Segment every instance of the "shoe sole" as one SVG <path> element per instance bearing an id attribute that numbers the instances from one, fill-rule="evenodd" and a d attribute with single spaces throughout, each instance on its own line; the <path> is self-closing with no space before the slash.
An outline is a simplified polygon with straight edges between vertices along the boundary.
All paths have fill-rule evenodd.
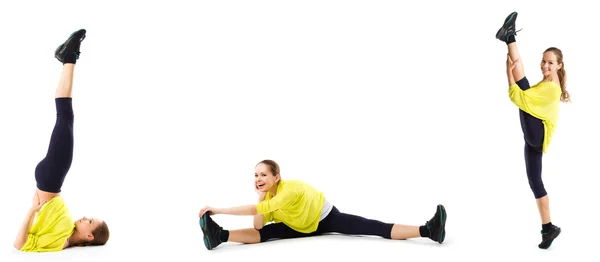
<path id="1" fill-rule="evenodd" d="M 207 249 L 210 250 L 212 249 L 212 246 L 208 238 L 209 233 L 208 231 L 206 218 L 208 214 L 204 214 L 200 219 L 199 223 L 201 228 L 203 232 L 204 238 L 203 236 L 204 243 Z"/>
<path id="2" fill-rule="evenodd" d="M 551 246 L 553 241 L 559 236 L 562 230 L 560 229 L 559 228 L 555 237 L 547 240 L 546 241 L 541 243 L 541 244 L 537 246 L 542 249 L 547 249 Z M 544 243 L 547 243 L 548 246 L 546 247 L 542 247 Z"/>
<path id="3" fill-rule="evenodd" d="M 84 30 L 83 35 L 81 39 L 78 41 L 82 42 L 85 39 L 87 31 L 85 31 L 85 29 L 81 29 L 72 33 L 64 43 L 58 46 L 55 50 L 55 57 L 60 60 L 60 56 L 59 55 L 63 53 L 66 47 L 69 44 L 75 39 L 74 37 L 75 35 L 83 30 Z"/>
<path id="4" fill-rule="evenodd" d="M 497 31 L 496 37 L 497 39 L 501 39 L 500 36 L 501 36 L 506 25 L 510 23 L 518 14 L 517 12 L 514 12 L 509 15 L 509 16 L 505 21 L 501 28 Z"/>
<path id="5" fill-rule="evenodd" d="M 440 237 L 438 241 L 440 244 L 445 240 L 445 233 L 446 233 L 445 229 L 445 225 L 447 217 L 447 214 L 443 205 L 438 205 L 438 210 L 440 214 L 440 221 L 441 221 L 439 230 L 437 232 Z"/>

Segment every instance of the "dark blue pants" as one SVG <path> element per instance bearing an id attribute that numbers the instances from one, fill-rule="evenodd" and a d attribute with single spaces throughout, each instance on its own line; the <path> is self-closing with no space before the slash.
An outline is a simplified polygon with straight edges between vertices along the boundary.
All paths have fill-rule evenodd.
<path id="1" fill-rule="evenodd" d="M 316 231 L 312 233 L 302 233 L 294 230 L 283 223 L 274 223 L 266 225 L 260 230 L 261 242 L 263 242 L 274 239 L 283 239 L 304 237 L 320 235 L 326 233 L 338 233 L 350 235 L 362 235 L 379 236 L 384 238 L 391 239 L 391 232 L 393 224 L 365 218 L 350 214 L 342 213 L 334 206 L 329 215 L 320 222 Z"/>
<path id="2" fill-rule="evenodd" d="M 542 149 L 544 138 L 544 126 L 542 120 L 534 117 L 520 109 L 519 108 L 521 126 L 524 135 L 525 145 L 524 150 L 526 169 L 530 187 L 532 190 L 536 199 L 546 196 L 547 194 L 542 181 L 542 158 L 543 154 Z M 516 82 L 523 91 L 529 89 L 530 85 L 526 77 Z"/>
<path id="3" fill-rule="evenodd" d="M 35 170 L 35 177 L 38 189 L 48 192 L 56 193 L 60 193 L 65 178 L 70 168 L 72 162 L 74 142 L 73 135 L 73 128 L 74 116 L 72 106 L 72 98 L 56 98 L 55 101 L 57 116 L 55 124 L 51 136 L 48 150 L 45 158 L 38 163 Z"/>

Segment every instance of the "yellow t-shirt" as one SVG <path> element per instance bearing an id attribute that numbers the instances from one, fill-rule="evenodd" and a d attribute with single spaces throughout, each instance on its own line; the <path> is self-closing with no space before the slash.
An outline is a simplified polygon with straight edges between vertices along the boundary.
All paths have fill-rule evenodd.
<path id="1" fill-rule="evenodd" d="M 521 90 L 517 84 L 510 85 L 508 91 L 510 99 L 517 107 L 535 117 L 542 120 L 545 130 L 543 145 L 542 150 L 545 153 L 549 146 L 557 124 L 558 119 L 560 98 L 562 93 L 560 84 L 552 81 L 541 81 L 526 90 Z"/>
<path id="2" fill-rule="evenodd" d="M 27 252 L 48 252 L 61 251 L 63 248 L 66 241 L 71 235 L 74 230 L 74 223 L 70 213 L 61 196 L 57 196 L 52 199 L 42 207 L 36 216 L 34 224 L 30 227 L 28 238 L 25 244 L 20 250 Z"/>
<path id="3" fill-rule="evenodd" d="M 306 233 L 310 233 L 316 231 L 319 223 L 321 212 L 325 199 L 324 194 L 311 186 L 301 181 L 295 180 L 280 180 L 277 187 L 277 192 L 274 197 L 269 193 L 267 193 L 264 200 L 256 205 L 257 213 L 264 215 L 263 224 L 270 222 L 282 222 L 291 228 L 299 232 Z"/>

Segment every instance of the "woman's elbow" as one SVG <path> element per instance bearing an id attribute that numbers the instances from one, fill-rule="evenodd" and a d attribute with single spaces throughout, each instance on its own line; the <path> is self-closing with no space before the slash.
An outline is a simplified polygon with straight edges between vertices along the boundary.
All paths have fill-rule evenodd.
<path id="1" fill-rule="evenodd" d="M 15 249 L 20 250 L 21 250 L 22 246 L 23 248 L 23 243 L 17 242 L 15 242 L 13 246 L 14 246 Z"/>

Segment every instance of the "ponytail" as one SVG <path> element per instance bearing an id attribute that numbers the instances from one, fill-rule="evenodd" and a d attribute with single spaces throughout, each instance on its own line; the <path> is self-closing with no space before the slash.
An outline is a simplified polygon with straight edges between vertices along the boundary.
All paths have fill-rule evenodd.
<path id="1" fill-rule="evenodd" d="M 557 57 L 557 63 L 562 66 L 561 67 L 557 72 L 559 79 L 560 85 L 562 92 L 560 100 L 562 102 L 568 103 L 571 102 L 570 94 L 569 93 L 566 89 L 566 72 L 564 68 L 563 57 L 563 55 L 561 50 L 555 47 L 550 47 L 544 52 L 552 51 Z"/>

